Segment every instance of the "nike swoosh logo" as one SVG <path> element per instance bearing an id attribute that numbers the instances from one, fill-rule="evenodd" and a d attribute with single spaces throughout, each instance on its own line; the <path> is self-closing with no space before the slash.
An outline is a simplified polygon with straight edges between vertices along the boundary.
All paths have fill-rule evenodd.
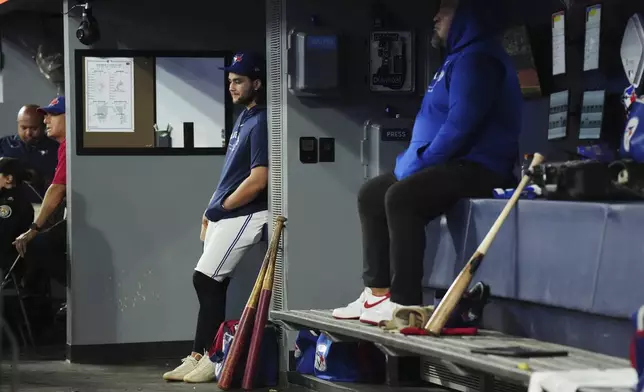
<path id="1" fill-rule="evenodd" d="M 391 297 L 390 296 L 388 293 L 386 296 L 382 297 L 383 298 L 373 303 L 369 303 L 368 301 L 365 301 L 364 306 L 364 308 L 369 309 L 376 306 L 380 304 Z"/>

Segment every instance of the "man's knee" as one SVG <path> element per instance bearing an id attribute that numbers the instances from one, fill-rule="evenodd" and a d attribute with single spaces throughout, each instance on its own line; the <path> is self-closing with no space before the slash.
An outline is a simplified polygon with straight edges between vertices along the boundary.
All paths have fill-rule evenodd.
<path id="1" fill-rule="evenodd" d="M 193 273 L 193 285 L 195 289 L 198 293 L 204 293 L 208 292 L 212 293 L 221 290 L 226 290 L 230 281 L 230 277 L 223 277 L 219 279 L 215 277 L 210 277 L 199 271 L 195 270 Z"/>
<path id="2" fill-rule="evenodd" d="M 413 199 L 410 194 L 411 191 L 405 182 L 398 182 L 390 187 L 387 191 L 385 195 L 384 201 L 387 211 L 394 210 L 409 209 L 413 208 Z"/>
<path id="3" fill-rule="evenodd" d="M 364 183 L 359 190 L 358 195 L 358 204 L 359 208 L 363 208 L 372 209 L 378 206 L 382 207 L 385 195 L 388 189 L 395 182 L 391 175 L 385 174 L 371 179 Z"/>
<path id="4" fill-rule="evenodd" d="M 369 182 L 365 182 L 360 188 L 358 194 L 357 200 L 359 207 L 365 206 L 370 200 L 370 189 Z"/>

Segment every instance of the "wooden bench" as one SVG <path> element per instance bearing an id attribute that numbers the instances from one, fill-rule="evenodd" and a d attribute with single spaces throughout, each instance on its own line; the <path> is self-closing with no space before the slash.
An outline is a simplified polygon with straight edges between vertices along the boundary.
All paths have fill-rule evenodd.
<path id="1" fill-rule="evenodd" d="M 326 332 L 335 341 L 350 340 L 360 340 L 374 342 L 387 356 L 388 368 L 387 382 L 391 385 L 398 385 L 396 363 L 400 358 L 419 357 L 423 359 L 420 371 L 420 379 L 432 384 L 464 391 L 499 391 L 510 392 L 527 390 L 531 373 L 535 371 L 557 371 L 594 368 L 601 369 L 616 369 L 630 367 L 630 363 L 624 359 L 574 348 L 527 338 L 514 337 L 491 331 L 482 331 L 476 336 L 451 337 L 408 336 L 384 332 L 378 328 L 355 321 L 334 319 L 329 310 L 287 310 L 289 311 L 271 311 L 271 319 L 291 330 L 310 329 Z M 563 349 L 569 352 L 568 356 L 544 358 L 513 358 L 472 353 L 470 349 L 516 345 L 544 349 Z M 519 363 L 528 363 L 529 371 L 519 367 Z"/>

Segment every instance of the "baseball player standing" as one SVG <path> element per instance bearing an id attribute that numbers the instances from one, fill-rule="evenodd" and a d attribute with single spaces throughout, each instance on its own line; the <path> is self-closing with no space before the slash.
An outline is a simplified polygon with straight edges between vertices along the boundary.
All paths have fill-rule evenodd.
<path id="1" fill-rule="evenodd" d="M 268 172 L 268 139 L 266 110 L 263 103 L 264 62 L 259 55 L 251 53 L 236 53 L 231 65 L 223 68 L 228 73 L 229 89 L 233 102 L 245 106 L 235 124 L 231 134 L 219 183 L 209 203 L 202 220 L 201 239 L 204 243 L 203 253 L 196 266 L 193 281 L 200 305 L 192 354 L 182 360 L 181 365 L 163 375 L 164 380 L 194 382 L 208 382 L 214 380 L 214 365 L 206 353 L 210 348 L 220 324 L 224 321 L 227 289 L 230 278 L 236 266 L 249 249 L 260 240 L 268 218 L 268 196 L 267 192 Z"/>

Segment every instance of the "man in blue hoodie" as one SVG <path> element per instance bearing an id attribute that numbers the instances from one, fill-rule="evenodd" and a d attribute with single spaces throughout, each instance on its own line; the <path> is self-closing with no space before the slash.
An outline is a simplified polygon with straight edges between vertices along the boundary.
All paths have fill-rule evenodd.
<path id="1" fill-rule="evenodd" d="M 446 59 L 429 85 L 415 121 L 410 145 L 397 159 L 394 172 L 376 177 L 364 184 L 358 195 L 358 208 L 362 226 L 364 267 L 363 279 L 365 288 L 359 298 L 345 307 L 333 310 L 334 318 L 357 319 L 370 325 L 390 319 L 398 306 L 422 305 L 423 260 L 426 240 L 425 226 L 449 210 L 461 198 L 489 197 L 495 187 L 503 187 L 513 180 L 513 170 L 519 158 L 518 143 L 521 121 L 522 97 L 516 71 L 500 40 L 503 29 L 499 19 L 502 9 L 498 1 L 462 0 L 444 0 L 434 19 L 435 29 L 432 44 L 446 49 Z"/>

